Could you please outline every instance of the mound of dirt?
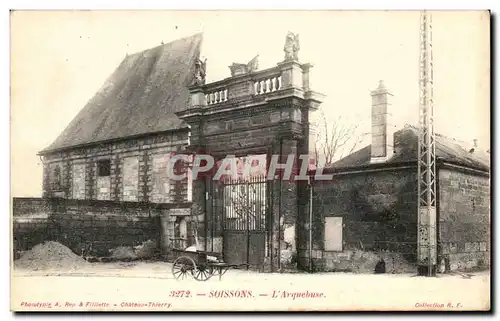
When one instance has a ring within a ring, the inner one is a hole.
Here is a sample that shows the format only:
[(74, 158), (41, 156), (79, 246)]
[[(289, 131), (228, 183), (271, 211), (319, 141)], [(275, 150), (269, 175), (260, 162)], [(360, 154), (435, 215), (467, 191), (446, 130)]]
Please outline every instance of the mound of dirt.
[(51, 269), (58, 270), (73, 270), (81, 268), (89, 264), (89, 263), (79, 256), (74, 253), (67, 247), (57, 242), (49, 241), (34, 246), (31, 250), (24, 252), (20, 258), (13, 263), (15, 268), (32, 270), (34, 271)]
[(138, 258), (138, 257), (133, 248), (129, 246), (121, 246), (114, 249), (110, 250), (111, 254), (111, 258), (118, 260), (134, 260)]

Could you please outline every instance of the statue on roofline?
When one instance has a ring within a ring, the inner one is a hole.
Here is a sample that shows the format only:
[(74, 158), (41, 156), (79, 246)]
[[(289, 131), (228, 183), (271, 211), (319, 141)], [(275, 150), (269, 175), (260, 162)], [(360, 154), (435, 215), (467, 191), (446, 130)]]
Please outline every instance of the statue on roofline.
[(258, 59), (259, 55), (257, 55), (251, 60), (246, 64), (238, 63), (234, 63), (230, 66), (229, 67), (231, 72), (231, 76), (241, 75), (242, 74), (251, 73), (257, 70), (258, 70), (259, 65), (258, 63)]
[(291, 32), (288, 32), (288, 33), (286, 37), (284, 49), (285, 55), (285, 61), (298, 61), (298, 53), (300, 48), (299, 35)]
[(197, 59), (196, 63), (195, 64), (195, 71), (194, 76), (193, 85), (204, 85), (206, 82), (206, 63), (207, 59), (205, 57), (204, 61)]
[(259, 69), (259, 64), (258, 59), (259, 55), (256, 55), (255, 57), (246, 64), (247, 70), (247, 72), (251, 73)]

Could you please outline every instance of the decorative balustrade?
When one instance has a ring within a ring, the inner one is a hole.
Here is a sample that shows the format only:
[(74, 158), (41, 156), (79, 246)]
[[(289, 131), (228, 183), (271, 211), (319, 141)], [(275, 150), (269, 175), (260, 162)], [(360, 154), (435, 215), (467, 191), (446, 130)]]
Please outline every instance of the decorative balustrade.
[(206, 98), (207, 105), (211, 105), (220, 103), (225, 102), (228, 100), (228, 90), (226, 89), (219, 89), (217, 90), (209, 93), (205, 95), (205, 100)]
[(221, 109), (230, 108), (234, 106), (244, 106), (254, 103), (261, 103), (267, 99), (278, 98), (285, 98), (293, 96), (301, 97), (310, 101), (311, 109), (315, 109), (321, 101), (321, 96), (317, 93), (312, 92), (309, 87), (309, 71), (312, 65), (308, 64), (300, 64), (295, 61), (285, 61), (278, 63), (275, 67), (263, 70), (254, 70), (239, 74), (214, 82), (202, 85), (193, 86), (189, 88), (191, 96), (190, 103), (190, 108), (195, 109), (212, 106), (217, 109)]
[[(224, 80), (209, 84), (204, 87), (205, 92), (204, 96), (207, 106), (209, 106), (227, 102), (229, 99), (228, 87), (232, 92), (232, 96), (243, 96), (251, 94), (256, 95), (262, 95), (275, 92), (280, 90), (283, 88), (281, 70), (276, 68), (264, 70), (253, 73), (248, 78), (234, 77), (228, 78)], [(249, 88), (247, 85), (249, 80), (253, 83)]]
[(282, 87), (282, 77), (280, 76), (276, 76), (272, 77), (269, 77), (264, 79), (258, 80), (254, 82), (254, 94), (256, 95), (260, 95), (269, 93), (274, 92), (281, 89)]

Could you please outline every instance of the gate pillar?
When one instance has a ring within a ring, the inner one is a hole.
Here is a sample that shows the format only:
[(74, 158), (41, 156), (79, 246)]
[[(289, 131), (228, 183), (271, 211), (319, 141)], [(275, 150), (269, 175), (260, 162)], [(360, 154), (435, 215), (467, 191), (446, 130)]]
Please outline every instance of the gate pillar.
[[(279, 155), (279, 164), (285, 164), (289, 155), (294, 155), (294, 165), (291, 177), (284, 177), (281, 175), (276, 179), (272, 181), (271, 233), (271, 253), (272, 271), (278, 271), (296, 267), (296, 255), (297, 251), (296, 240), (296, 235), (298, 208), (298, 202), (297, 183), (293, 177), (298, 174), (299, 166), (297, 153), (299, 142), (295, 139), (285, 138), (276, 142), (272, 149), (274, 155)], [(278, 171), (282, 174), (283, 170)]]
[(204, 197), (205, 207), (205, 242), (206, 246), (205, 251), (219, 253), (223, 252), (222, 220), (223, 203), (222, 194), (223, 194), (221, 188), (217, 182), (213, 181), (211, 177), (207, 177), (205, 180), (205, 185), (206, 193)]

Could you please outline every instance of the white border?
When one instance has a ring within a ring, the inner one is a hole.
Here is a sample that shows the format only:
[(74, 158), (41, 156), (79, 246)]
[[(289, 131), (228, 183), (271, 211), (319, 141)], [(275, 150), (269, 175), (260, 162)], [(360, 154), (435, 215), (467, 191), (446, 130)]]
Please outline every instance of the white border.
[(167, 1), (149, 0), (133, 1), (129, 0), (117, 1), (104, 0), (70, 1), (47, 0), (43, 2), (43, 6), (39, 1), (27, 0), (11, 1), (4, 1), (8, 4), (7, 8), (18, 9), (43, 9), (47, 10), (52, 9), (60, 10), (69, 9), (142, 9), (190, 9), (197, 10), (206, 9), (210, 10), (225, 9), (241, 10), (244, 9), (276, 9), (329, 10), (416, 10), (420, 9), (449, 10), (458, 10), (487, 9), (499, 6), (492, 0), (456, 1), (431, 0), (411, 1), (376, 1), (362, 0), (340, 1), (330, 1), (310, 0), (306, 1), (292, 0), (283, 1), (263, 0), (255, 0), (242, 2), (214, 0), (210, 1), (199, 0), (177, 1)]
[[(312, 0), (303, 1), (291, 0), (284, 1), (256, 0), (242, 2), (230, 1), (185, 1), (177, 1), (173, 2), (143, 0), (139, 1), (116, 1), (102, 0), (70, 1), (43, 1), (43, 4), (38, 1), (5, 1), (1, 3), (5, 6), (0, 15), (2, 31), (0, 35), (4, 50), (2, 50), (2, 101), (4, 102), (0, 118), (5, 123), (0, 127), (1, 133), (2, 152), (1, 164), (4, 174), (1, 186), (2, 213), (4, 221), (3, 241), (0, 242), (2, 251), (1, 257), (3, 261), (1, 265), (4, 278), (2, 298), (2, 320), (9, 320), (14, 318), (13, 314), (9, 312), (10, 306), (10, 287), (5, 285), (10, 284), (9, 265), (10, 223), (9, 217), (10, 209), (10, 182), (5, 178), (10, 176), (10, 170), (9, 143), (9, 81), (10, 72), (9, 49), (9, 9), (56, 10), (73, 9), (184, 9), (198, 10), (233, 9), (299, 9), (308, 10), (335, 9), (347, 10), (352, 9), (375, 10), (416, 10), (420, 9), (451, 10), (465, 10), (492, 9), (492, 14), (499, 13), (499, 1), (491, 0), (459, 1), (430, 0), (412, 1), (366, 1), (355, 0), (339, 2)], [(205, 316), (197, 315), (183, 315), (179, 317), (205, 318), (212, 318), (235, 317), (226, 315), (209, 315)], [(495, 96), (494, 104), (498, 106), (498, 96)], [(169, 319), (177, 317), (173, 315), (164, 315)], [(498, 56), (498, 53), (492, 52), (491, 57)], [(133, 318), (141, 318), (145, 316), (134, 315)], [(498, 81), (495, 87), (491, 90), (498, 90)], [(499, 120), (498, 111), (494, 122)], [(498, 42), (498, 32), (494, 38)], [(493, 151), (498, 147), (494, 139), (495, 144)], [(243, 316), (251, 319), (254, 316)], [(286, 314), (280, 318), (288, 318)], [(335, 318), (343, 318), (336, 314)], [(48, 315), (49, 319), (54, 315)], [(497, 196), (498, 191), (493, 195)], [(492, 26), (497, 30), (497, 26)], [(498, 71), (498, 66), (494, 71)]]

